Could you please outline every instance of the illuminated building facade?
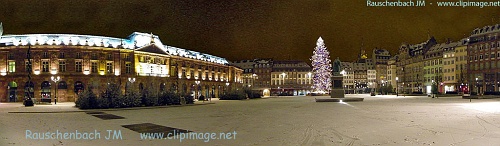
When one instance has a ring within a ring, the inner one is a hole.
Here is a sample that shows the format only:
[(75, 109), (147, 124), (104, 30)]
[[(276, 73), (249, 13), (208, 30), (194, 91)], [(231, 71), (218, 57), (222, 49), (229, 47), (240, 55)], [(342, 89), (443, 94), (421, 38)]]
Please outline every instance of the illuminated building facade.
[(341, 68), (344, 74), (343, 75), (343, 82), (345, 93), (352, 94), (354, 93), (354, 76), (353, 63), (351, 62), (341, 62)]
[(307, 64), (307, 63), (303, 61), (289, 60), (284, 61), (274, 61), (273, 63), (272, 72), (270, 73), (271, 89), (271, 95), (285, 95), (304, 96), (313, 91), (312, 90), (313, 80), (312, 67)]
[(443, 49), (446, 44), (447, 43), (443, 43), (441, 44), (437, 44), (433, 46), (428, 50), (425, 52), (423, 60), (424, 66), (423, 71), (424, 69), (424, 85), (426, 85), (426, 92), (424, 93), (431, 94), (432, 85), (436, 84), (438, 88), (438, 92), (443, 93), (442, 90), (443, 84), (444, 86), (443, 79)]
[[(426, 78), (424, 72), (429, 68), (424, 63), (424, 56), (427, 51), (433, 46), (437, 43), (434, 37), (430, 37), (427, 41), (417, 44), (410, 44), (404, 43), (399, 47), (398, 58), (396, 65), (397, 65), (397, 69), (396, 73), (399, 80), (401, 89), (397, 92), (404, 93), (423, 93), (422, 86)], [(434, 55), (443, 55), (437, 53)]]
[[(171, 90), (186, 95), (212, 97), (216, 98), (232, 88), (241, 88), (243, 70), (230, 65), (224, 58), (162, 44), (158, 36), (151, 34), (135, 32), (126, 38), (120, 38), (86, 35), (60, 34), (37, 34), (15, 35), (0, 35), (0, 84), (0, 102), (10, 102), (21, 101), (29, 92), (39, 101), (49, 101), (54, 100), (53, 93), (57, 85), (57, 95), (58, 101), (73, 101), (77, 100), (77, 94), (91, 86), (99, 94), (99, 89), (103, 89), (107, 83), (117, 83), (123, 92), (126, 86), (130, 86), (140, 89), (157, 89), (161, 91)], [(32, 82), (28, 83), (27, 72), (28, 65), (32, 67)], [(60, 80), (55, 86), (51, 76), (60, 76)], [(26, 59), (29, 47), (32, 65)]]
[(387, 71), (388, 61), (391, 57), (391, 56), (390, 52), (385, 49), (374, 48), (372, 55), (372, 59), (374, 67), (374, 68), (376, 71), (376, 83), (378, 86), (379, 87), (385, 85), (387, 85), (388, 78)]
[(467, 52), (469, 57), (468, 60), (468, 66), (467, 71), (469, 86), (472, 92), (476, 92), (478, 94), (489, 94), (500, 91), (500, 47), (500, 37), (499, 39), (500, 31), (500, 23), (492, 26), (486, 26), (482, 28), (477, 28), (473, 30), (469, 39)]

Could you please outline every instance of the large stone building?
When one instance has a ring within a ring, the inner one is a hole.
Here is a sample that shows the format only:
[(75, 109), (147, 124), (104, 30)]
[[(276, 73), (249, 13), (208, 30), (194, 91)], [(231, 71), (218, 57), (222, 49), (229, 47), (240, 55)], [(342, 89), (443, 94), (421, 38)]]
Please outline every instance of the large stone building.
[[(117, 83), (123, 92), (127, 85), (141, 89), (171, 90), (185, 95), (189, 94), (197, 97), (201, 95), (208, 97), (218, 97), (226, 91), (232, 88), (241, 88), (243, 70), (229, 65), (226, 59), (211, 55), (175, 47), (163, 45), (157, 35), (136, 32), (125, 38), (119, 38), (100, 36), (64, 34), (37, 34), (15, 35), (0, 35), (0, 63), (0, 91), (0, 101), (22, 101), (25, 95), (32, 94), (37, 101), (53, 101), (55, 87), (57, 85), (57, 95), (58, 101), (73, 101), (77, 100), (77, 94), (91, 86), (97, 93), (108, 83)], [(28, 74), (27, 70), (30, 65), (32, 67), (31, 76), (31, 82), (28, 81)], [(60, 79), (54, 86), (51, 78), (59, 75)], [(31, 65), (26, 57), (29, 52), (31, 59)]]
[(289, 60), (287, 61), (274, 61), (271, 74), (271, 94), (276, 95), (306, 95), (311, 92), (312, 82), (312, 69), (305, 61), (299, 61)]
[(232, 62), (232, 64), (243, 69), (244, 70), (243, 75), (243, 87), (248, 88), (251, 90), (257, 91), (261, 93), (262, 95), (266, 96), (270, 96), (271, 77), (271, 73), (273, 64), (273, 60), (271, 59), (255, 59), (251, 60), (244, 60)]
[(442, 79), (443, 75), (443, 49), (446, 44), (447, 43), (443, 43), (441, 44), (437, 44), (433, 46), (428, 50), (424, 53), (424, 57), (422, 61), (424, 65), (423, 69), (424, 73), (423, 81), (425, 86), (426, 86), (426, 89), (425, 93), (430, 94), (431, 94), (432, 84), (436, 84), (439, 88), (438, 92), (442, 93), (443, 81)]
[(251, 90), (259, 92), (262, 96), (281, 95), (306, 95), (310, 92), (312, 84), (312, 69), (306, 62), (300, 61), (288, 60), (280, 61), (276, 61), (272, 59), (256, 59), (252, 60), (248, 60), (236, 61), (232, 63), (234, 65), (244, 69), (245, 71), (243, 78), (244, 87), (248, 88)]
[(476, 93), (481, 94), (488, 92), (498, 92), (500, 84), (500, 38), (499, 39), (500, 31), (500, 23), (492, 26), (485, 26), (482, 28), (477, 28), (472, 31), (467, 47), (467, 53), (469, 54), (467, 71), (469, 84), (471, 91)]
[(355, 86), (354, 81), (354, 76), (353, 63), (351, 62), (341, 62), (341, 68), (344, 74), (343, 75), (343, 82), (345, 93), (349, 93), (350, 94), (354, 93)]
[(452, 42), (448, 41), (444, 46), (443, 44), (443, 77), (442, 75), (443, 84), (444, 88), (443, 93), (452, 92), (456, 92), (458, 87), (458, 80), (456, 74), (457, 69), (456, 58), (456, 51), (455, 49), (460, 45), (460, 41), (458, 42)]
[(424, 53), (426, 52), (433, 46), (437, 43), (434, 37), (430, 37), (427, 41), (417, 44), (408, 44), (404, 43), (400, 46), (398, 55), (397, 68), (397, 76), (401, 84), (399, 93), (412, 93), (416, 92), (418, 93), (423, 92), (423, 87), (424, 77), (421, 76), (424, 75), (424, 63), (423, 59), (424, 57)]
[(392, 57), (388, 60), (387, 71), (387, 80), (388, 84), (389, 84), (394, 88), (392, 89), (394, 92), (398, 92), (397, 91), (396, 87), (397, 89), (399, 86), (399, 77), (397, 77), (397, 70), (396, 61), (398, 60), (398, 56), (396, 55)]
[[(353, 63), (354, 80), (355, 92), (357, 93), (361, 93), (370, 92), (371, 89), (367, 89), (369, 88), (368, 74), (368, 70), (373, 70), (374, 68), (372, 59), (368, 59), (368, 56), (363, 48), (360, 48), (360, 53), (357, 59)], [(373, 82), (372, 85), (373, 87)]]
[(376, 48), (373, 50), (372, 57), (373, 65), (376, 72), (376, 84), (379, 86), (383, 84), (387, 85), (388, 78), (387, 77), (387, 70), (388, 62), (391, 57), (391, 56), (390, 52), (385, 49), (382, 49)]
[(467, 79), (467, 64), (468, 54), (467, 52), (468, 38), (465, 38), (461, 40), (459, 45), (455, 48), (456, 64), (456, 68), (455, 70), (458, 87), (458, 92), (463, 93), (463, 92), (467, 92), (469, 91), (468, 87), (469, 83)]

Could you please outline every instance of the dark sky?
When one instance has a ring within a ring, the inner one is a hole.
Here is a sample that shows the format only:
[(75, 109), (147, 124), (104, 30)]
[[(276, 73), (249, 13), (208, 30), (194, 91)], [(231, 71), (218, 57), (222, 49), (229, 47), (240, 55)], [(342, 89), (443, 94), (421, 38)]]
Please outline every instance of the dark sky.
[(331, 54), (332, 59), (339, 57), (344, 61), (351, 61), (356, 58), (363, 40), (365, 48), (369, 53), (375, 47), (387, 49), (394, 55), (402, 42), (419, 43), (427, 40), (428, 32), (441, 42), (448, 38), (458, 40), (469, 34), (474, 28), (500, 23), (500, 7), (488, 7), (482, 8), (470, 7), (466, 8), (458, 7), (437, 7), (434, 0), (426, 0), (426, 7), (367, 7), (365, 0), (193, 0), (189, 1), (179, 0), (167, 0), (163, 1), (155, 0), (0, 0), (0, 19), (4, 26), (4, 34), (62, 33), (100, 35), (123, 38), (135, 31), (153, 33), (159, 36), (164, 44), (202, 52), (226, 58), (230, 61), (257, 58), (291, 59), (302, 60), (308, 62), (318, 37), (322, 36)]

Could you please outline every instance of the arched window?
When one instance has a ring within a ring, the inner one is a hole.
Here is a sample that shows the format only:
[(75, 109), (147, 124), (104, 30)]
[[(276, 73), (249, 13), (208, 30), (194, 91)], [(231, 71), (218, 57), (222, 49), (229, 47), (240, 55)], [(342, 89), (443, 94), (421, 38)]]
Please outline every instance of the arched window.
[(34, 97), (34, 87), (35, 87), (33, 82), (28, 82), (30, 81), (26, 82), (24, 87), (25, 91), (24, 90), (25, 94), (25, 98), (28, 98), (28, 96), (32, 98)]
[(43, 81), (41, 84), (41, 101), (44, 102), (50, 102), (51, 100), (51, 85), (49, 81)]
[(58, 89), (67, 89), (67, 83), (64, 81), (62, 81), (58, 83)]

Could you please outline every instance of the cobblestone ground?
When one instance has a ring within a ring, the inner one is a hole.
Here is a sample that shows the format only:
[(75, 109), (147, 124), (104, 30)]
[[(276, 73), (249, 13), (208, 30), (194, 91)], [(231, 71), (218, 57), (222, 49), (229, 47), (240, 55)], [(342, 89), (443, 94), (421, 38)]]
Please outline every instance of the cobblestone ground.
[[(420, 97), (398, 97), (389, 95), (372, 97), (365, 95), (346, 95), (350, 97), (364, 97), (366, 101), (360, 102), (338, 103), (329, 102), (325, 103), (315, 103), (313, 98), (328, 98), (326, 97), (274, 97), (261, 99), (238, 101), (212, 101), (216, 104), (161, 108), (125, 110), (115, 110), (83, 112), (70, 106), (66, 106), (54, 108), (50, 105), (40, 106), (25, 110), (20, 104), (0, 103), (0, 145), (4, 146), (48, 145), (52, 146), (65, 145), (199, 145), (353, 145), (498, 145), (500, 141), (500, 99), (476, 99), (471, 101), (457, 97), (436, 98)], [(192, 134), (190, 138), (184, 133), (169, 137), (165, 135), (163, 139), (141, 139), (141, 132), (151, 133), (175, 130), (183, 132), (188, 131)], [(67, 140), (63, 138), (49, 140), (51, 133), (87, 133), (87, 138)], [(38, 113), (20, 113), (20, 111), (38, 111)], [(40, 138), (48, 132), (48, 137)], [(181, 135), (187, 136), (181, 141)], [(95, 137), (90, 137), (93, 132)], [(98, 138), (95, 133), (100, 133)]]

